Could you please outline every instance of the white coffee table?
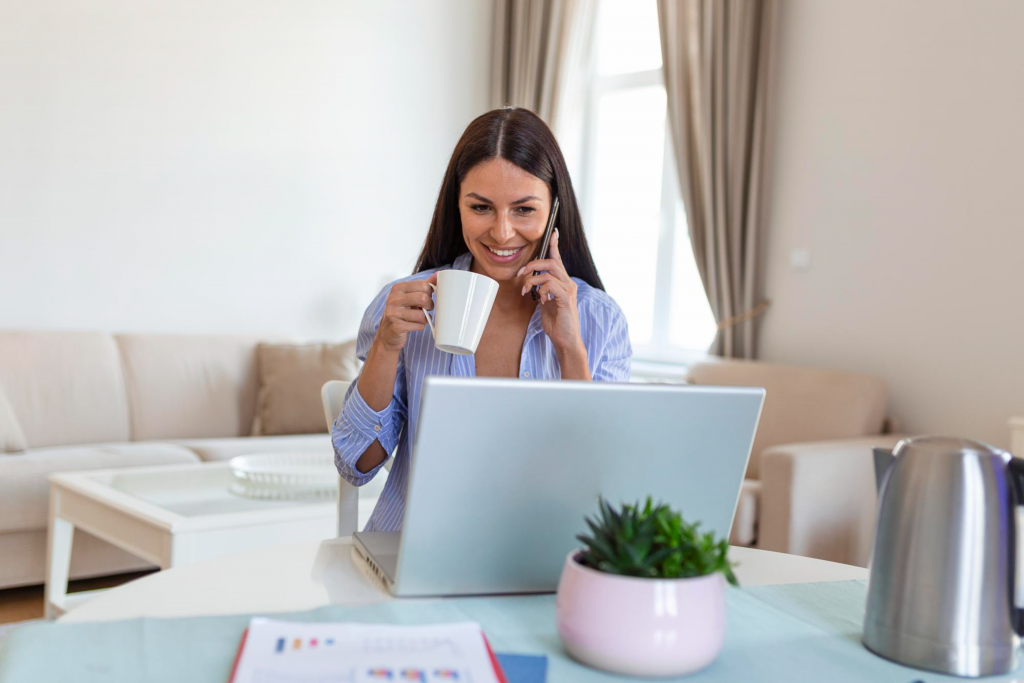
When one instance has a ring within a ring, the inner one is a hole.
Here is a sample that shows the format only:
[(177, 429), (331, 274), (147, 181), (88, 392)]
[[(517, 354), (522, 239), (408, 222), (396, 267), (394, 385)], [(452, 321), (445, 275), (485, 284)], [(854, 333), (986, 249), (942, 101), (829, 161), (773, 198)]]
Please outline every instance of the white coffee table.
[(1024, 458), (1024, 417), (1014, 417), (1009, 420), (1009, 425), (1011, 433), (1011, 441), (1010, 452), (1014, 455), (1018, 457)]
[[(251, 613), (266, 614), (309, 610), (328, 605), (358, 605), (396, 599), (356, 569), (350, 558), (352, 545), (349, 536), (320, 542), (306, 542), (252, 550), (151, 575), (110, 590), (62, 617), (61, 622), (87, 622), (146, 617), (164, 618)], [(868, 579), (868, 570), (864, 568), (762, 550), (735, 547), (730, 550), (730, 558), (739, 563), (736, 573), (743, 586)]]
[[(317, 541), (336, 536), (336, 500), (294, 501), (251, 500), (228, 491), (233, 479), (227, 462), (151, 467), (101, 470), (50, 475), (50, 502), (45, 601), (47, 618), (58, 616), (87, 600), (95, 598), (95, 593), (67, 595), (73, 533), (76, 527), (165, 569), (256, 548), (297, 541)], [(376, 499), (365, 495), (360, 498), (360, 522), (368, 518)]]

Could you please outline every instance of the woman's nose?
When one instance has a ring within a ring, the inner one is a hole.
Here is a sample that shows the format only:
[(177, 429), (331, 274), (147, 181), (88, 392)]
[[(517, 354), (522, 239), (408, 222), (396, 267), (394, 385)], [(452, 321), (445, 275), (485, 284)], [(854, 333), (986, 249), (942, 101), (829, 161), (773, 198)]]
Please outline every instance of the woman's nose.
[(515, 232), (507, 215), (502, 213), (498, 216), (496, 224), (492, 230), (492, 236), (497, 242), (502, 243), (509, 241), (514, 237)]

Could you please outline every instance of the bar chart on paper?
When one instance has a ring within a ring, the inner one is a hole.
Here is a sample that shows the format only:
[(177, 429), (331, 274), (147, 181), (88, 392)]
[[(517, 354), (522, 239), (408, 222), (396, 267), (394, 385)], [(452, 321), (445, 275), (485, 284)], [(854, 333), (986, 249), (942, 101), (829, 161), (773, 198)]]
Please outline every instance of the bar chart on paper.
[(423, 626), (401, 626), (349, 623), (306, 623), (254, 618), (250, 623), (238, 653), (231, 679), (232, 683), (377, 683), (383, 681), (433, 683), (503, 683), (504, 677), (496, 666), (479, 624), (471, 622)]

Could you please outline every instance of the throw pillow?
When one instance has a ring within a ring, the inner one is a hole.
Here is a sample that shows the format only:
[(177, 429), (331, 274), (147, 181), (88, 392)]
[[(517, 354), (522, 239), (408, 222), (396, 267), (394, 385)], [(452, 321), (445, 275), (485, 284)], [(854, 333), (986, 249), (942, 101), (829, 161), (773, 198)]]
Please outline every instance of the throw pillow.
[(0, 454), (5, 453), (20, 452), (26, 450), (27, 446), (26, 438), (6, 395), (0, 387)]
[(359, 371), (359, 362), (355, 354), (355, 340), (340, 344), (317, 344), (297, 345), (260, 343), (257, 348), (257, 372), (258, 380), (257, 421), (259, 433), (265, 435), (327, 433), (320, 393), (323, 384), (330, 380), (355, 380)]

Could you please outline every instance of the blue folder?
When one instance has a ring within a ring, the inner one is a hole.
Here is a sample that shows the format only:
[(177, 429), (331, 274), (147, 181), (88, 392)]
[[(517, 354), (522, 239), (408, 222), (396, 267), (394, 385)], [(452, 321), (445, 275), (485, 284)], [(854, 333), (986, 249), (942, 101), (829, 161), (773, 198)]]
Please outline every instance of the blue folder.
[(508, 683), (546, 683), (547, 657), (541, 656), (501, 653), (494, 653), (506, 676)]

